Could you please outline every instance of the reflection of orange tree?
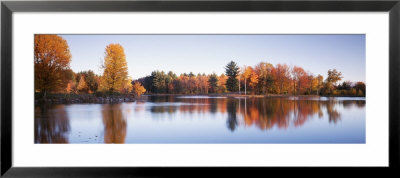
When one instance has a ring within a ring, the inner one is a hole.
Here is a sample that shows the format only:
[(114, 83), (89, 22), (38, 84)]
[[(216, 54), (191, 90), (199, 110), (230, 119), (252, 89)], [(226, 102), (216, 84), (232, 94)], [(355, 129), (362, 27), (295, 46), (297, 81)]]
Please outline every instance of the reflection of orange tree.
[(106, 105), (103, 105), (102, 112), (104, 128), (104, 142), (107, 143), (123, 143), (125, 142), (126, 132), (127, 122), (126, 124), (126, 119), (122, 112), (121, 104), (110, 104)]
[(309, 100), (297, 100), (295, 101), (291, 101), (293, 102), (295, 107), (294, 109), (296, 112), (294, 123), (295, 127), (302, 126), (308, 119), (311, 115), (316, 114), (318, 113), (319, 115), (321, 114), (319, 104), (320, 104), (319, 101)]
[(217, 103), (218, 112), (222, 113), (226, 113), (227, 112), (226, 107), (227, 109), (227, 99), (219, 99)]
[(241, 112), (247, 126), (255, 125), (263, 130), (272, 128), (275, 124), (280, 128), (288, 128), (289, 115), (291, 104), (287, 100), (275, 99), (247, 99), (246, 102), (246, 108), (243, 107)]
[(49, 106), (43, 105), (45, 106), (37, 107), (35, 109), (35, 132), (34, 130), (35, 138), (35, 143), (68, 143), (68, 139), (67, 136), (69, 132), (70, 128), (68, 116), (64, 109), (64, 105)]
[[(272, 128), (275, 126), (280, 129), (287, 129), (291, 122), (295, 127), (302, 126), (308, 120), (313, 116), (311, 115), (317, 114), (320, 119), (323, 115), (323, 108), (325, 108), (328, 116), (329, 122), (337, 123), (341, 116), (339, 112), (335, 109), (335, 105), (340, 104), (340, 102), (333, 100), (328, 101), (308, 100), (297, 100), (275, 99), (247, 99), (246, 106), (241, 108), (242, 109), (235, 114), (242, 114), (244, 119), (244, 125), (249, 126), (254, 125), (258, 127), (262, 130), (267, 130)], [(363, 107), (362, 103), (366, 101), (346, 101), (352, 103), (359, 107)], [(240, 105), (244, 106), (243, 100)]]
[[(351, 100), (347, 101), (327, 100), (329, 101), (312, 100), (301, 98), (293, 100), (285, 98), (248, 98), (244, 99), (230, 98), (185, 98), (175, 99), (171, 97), (164, 99), (157, 99), (157, 102), (174, 102), (183, 103), (180, 105), (164, 105), (152, 107), (151, 112), (163, 113), (165, 112), (172, 113), (178, 111), (182, 113), (198, 113), (203, 114), (208, 113), (218, 113), (227, 114), (227, 126), (232, 132), (236, 129), (238, 125), (243, 124), (246, 126), (255, 126), (262, 130), (267, 130), (276, 127), (279, 129), (287, 129), (291, 124), (295, 127), (300, 127), (313, 117), (323, 118), (325, 111), (329, 122), (336, 123), (340, 120), (341, 114), (336, 108), (339, 104), (345, 107), (355, 106), (361, 108), (365, 106), (365, 101), (357, 101)], [(243, 119), (243, 122), (239, 122), (239, 119)]]

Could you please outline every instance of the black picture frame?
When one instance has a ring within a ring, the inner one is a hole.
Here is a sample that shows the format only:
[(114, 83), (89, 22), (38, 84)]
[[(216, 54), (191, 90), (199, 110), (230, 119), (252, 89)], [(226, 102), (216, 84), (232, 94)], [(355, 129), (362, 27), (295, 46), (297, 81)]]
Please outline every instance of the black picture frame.
[[(274, 172), (287, 172), (278, 167), (270, 168), (213, 168), (209, 167), (195, 168), (168, 168), (164, 167), (150, 168), (111, 167), (69, 168), (25, 168), (13, 167), (12, 162), (12, 62), (12, 24), (13, 12), (109, 12), (146, 11), (176, 12), (193, 11), (209, 12), (224, 11), (228, 12), (243, 11), (282, 11), (305, 12), (316, 11), (327, 12), (389, 12), (389, 107), (389, 167), (371, 168), (343, 168), (347, 171), (358, 170), (368, 171), (373, 170), (392, 171), (399, 168), (399, 137), (400, 129), (399, 125), (400, 111), (399, 103), (400, 99), (400, 51), (399, 47), (400, 39), (400, 0), (374, 0), (354, 1), (310, 0), (294, 1), (284, 0), (278, 1), (274, 0), (268, 1), (1, 1), (1, 8), (1, 175), (8, 177), (100, 177), (158, 176), (172, 175), (176, 176), (182, 173), (209, 176), (211, 171), (216, 171), (226, 176), (239, 173), (244, 169), (251, 169), (251, 174), (258, 174), (265, 175), (265, 169)], [(310, 169), (287, 168), (302, 173), (307, 173)], [(340, 174), (340, 172), (333, 171), (328, 168), (316, 168), (326, 170), (331, 174)]]

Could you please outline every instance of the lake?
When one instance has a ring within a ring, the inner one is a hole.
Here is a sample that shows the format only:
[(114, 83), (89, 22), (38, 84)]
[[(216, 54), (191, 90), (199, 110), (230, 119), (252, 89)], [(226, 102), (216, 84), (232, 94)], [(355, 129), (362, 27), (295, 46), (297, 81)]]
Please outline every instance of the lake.
[(78, 144), (111, 143), (196, 143), (202, 144), (209, 143), (215, 144), (220, 143), (350, 143), (365, 143), (366, 114), (365, 107), (366, 102), (364, 97), (288, 97), (262, 98), (195, 96), (145, 96), (141, 99), (134, 102), (112, 104), (73, 104), (35, 105), (34, 138), (34, 143), (71, 143)]

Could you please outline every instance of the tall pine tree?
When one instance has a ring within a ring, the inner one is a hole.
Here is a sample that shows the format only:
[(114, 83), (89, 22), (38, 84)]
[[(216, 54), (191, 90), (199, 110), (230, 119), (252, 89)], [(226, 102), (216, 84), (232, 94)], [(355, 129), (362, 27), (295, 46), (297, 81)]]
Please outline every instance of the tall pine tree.
[(226, 82), (226, 86), (228, 90), (228, 91), (235, 92), (233, 91), (238, 91), (239, 83), (237, 77), (239, 74), (239, 68), (235, 62), (233, 61), (232, 61), (228, 63), (225, 68), (225, 73), (228, 77), (227, 81)]

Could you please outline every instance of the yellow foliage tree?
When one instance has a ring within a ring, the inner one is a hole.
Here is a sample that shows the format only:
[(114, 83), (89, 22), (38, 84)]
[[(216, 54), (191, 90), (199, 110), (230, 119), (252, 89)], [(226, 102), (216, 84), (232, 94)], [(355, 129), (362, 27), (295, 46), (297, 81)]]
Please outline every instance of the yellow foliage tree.
[(38, 91), (42, 93), (45, 98), (47, 92), (55, 92), (64, 90), (67, 86), (68, 82), (69, 81), (64, 78), (68, 75), (65, 74), (70, 67), (71, 55), (67, 41), (61, 37), (57, 35), (34, 35), (34, 57), (35, 91)]
[(127, 94), (131, 92), (132, 90), (132, 82), (131, 84), (132, 80), (130, 79), (126, 80), (123, 82), (123, 85), (120, 92), (124, 94)]
[(246, 67), (243, 73), (243, 78), (245, 79), (246, 83), (246, 85), (250, 87), (250, 89), (254, 91), (254, 90), (258, 83), (258, 75), (251, 66), (247, 66), (249, 67)]
[(111, 44), (106, 47), (105, 52), (104, 64), (103, 65), (104, 71), (101, 80), (101, 90), (110, 91), (121, 91), (124, 86), (124, 85), (128, 79), (128, 70), (126, 58), (123, 47), (119, 44)]
[(146, 92), (146, 89), (142, 86), (140, 82), (135, 82), (133, 86), (133, 91), (135, 96), (140, 96)]
[(249, 66), (245, 68), (243, 73), (242, 74), (243, 79), (248, 79), (250, 76), (253, 70), (251, 66)]
[(81, 75), (77, 88), (78, 91), (81, 92), (87, 92), (88, 88), (87, 84), (86, 83), (85, 79), (83, 75)]
[(252, 69), (249, 79), (249, 86), (254, 90), (258, 83), (258, 77), (257, 73), (253, 70)]

